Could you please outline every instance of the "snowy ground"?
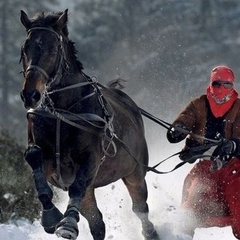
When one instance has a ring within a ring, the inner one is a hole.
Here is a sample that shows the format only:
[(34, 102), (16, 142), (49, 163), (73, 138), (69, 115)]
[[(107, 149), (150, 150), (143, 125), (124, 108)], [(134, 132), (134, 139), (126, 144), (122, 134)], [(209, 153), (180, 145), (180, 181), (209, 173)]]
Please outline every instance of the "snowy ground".
[[(184, 178), (192, 165), (187, 165), (174, 172), (163, 175), (159, 175), (149, 172), (147, 176), (147, 180), (149, 191), (149, 195), (148, 202), (150, 210), (150, 218), (153, 222), (162, 240), (190, 240), (191, 238), (178, 231), (182, 222), (179, 208), (181, 196), (181, 190)], [(122, 182), (119, 181), (96, 191), (99, 207), (103, 214), (106, 225), (106, 240), (142, 240), (141, 229), (140, 223), (136, 216), (131, 212), (131, 204), (129, 196)], [(35, 221), (33, 225), (23, 221), (19, 221), (18, 226), (10, 224), (6, 225), (0, 225), (0, 240), (55, 240), (60, 239), (53, 235), (46, 234), (41, 226), (39, 221)], [(231, 227), (224, 228), (196, 229), (193, 240), (235, 240), (231, 232)], [(151, 166), (173, 153), (179, 151), (181, 147), (179, 145), (165, 151), (158, 154), (151, 154), (151, 152), (157, 152), (160, 146), (151, 146), (150, 153), (150, 164)], [(79, 235), (78, 239), (88, 240), (92, 240), (85, 218), (81, 218), (79, 225)], [(177, 157), (162, 165), (159, 170), (164, 171), (171, 169), (179, 162)], [(56, 205), (63, 211), (66, 207), (66, 203), (68, 199), (66, 193), (63, 194), (62, 201)]]

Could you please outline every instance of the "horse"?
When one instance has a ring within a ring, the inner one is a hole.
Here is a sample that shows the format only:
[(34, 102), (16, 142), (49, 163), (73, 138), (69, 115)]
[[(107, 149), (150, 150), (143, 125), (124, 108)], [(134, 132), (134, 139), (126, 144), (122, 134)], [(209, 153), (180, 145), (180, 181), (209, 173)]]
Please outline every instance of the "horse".
[[(20, 62), (22, 63), (24, 80), (20, 96), (27, 111), (28, 131), (28, 143), (24, 156), (32, 171), (38, 197), (42, 207), (41, 224), (46, 232), (68, 239), (76, 240), (79, 234), (78, 225), (81, 215), (87, 219), (93, 240), (103, 240), (105, 236), (105, 225), (102, 214), (98, 208), (94, 192), (96, 188), (104, 186), (121, 179), (127, 188), (132, 200), (132, 210), (141, 221), (143, 238), (147, 240), (160, 240), (153, 224), (149, 219), (149, 210), (147, 202), (148, 192), (145, 178), (148, 162), (148, 149), (145, 137), (143, 120), (137, 104), (123, 91), (114, 87), (101, 85), (95, 78), (89, 76), (83, 72), (83, 65), (78, 59), (74, 42), (68, 38), (68, 10), (55, 13), (45, 12), (37, 13), (33, 18), (29, 18), (22, 9), (20, 19), (27, 32), (27, 36), (21, 50)], [(64, 215), (53, 202), (53, 193), (51, 185), (68, 192), (69, 199)]]

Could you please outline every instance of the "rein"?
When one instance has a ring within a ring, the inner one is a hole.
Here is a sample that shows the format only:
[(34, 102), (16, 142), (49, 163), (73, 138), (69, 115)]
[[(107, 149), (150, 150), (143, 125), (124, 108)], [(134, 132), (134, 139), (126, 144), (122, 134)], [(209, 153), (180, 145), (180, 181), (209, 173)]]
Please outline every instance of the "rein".
[(185, 129), (178, 127), (173, 126), (173, 125), (154, 116), (143, 109), (139, 107), (139, 109), (142, 115), (148, 118), (156, 123), (157, 123), (168, 130), (170, 128), (174, 128), (183, 133), (191, 135), (192, 137), (208, 141), (209, 142), (219, 144), (220, 140), (216, 140), (207, 138), (193, 133)]
[[(169, 159), (182, 153), (186, 152), (186, 150), (182, 150), (182, 151), (176, 153), (164, 159), (157, 164), (152, 167), (144, 165), (147, 169), (147, 171), (151, 171), (158, 174), (164, 174), (172, 172), (187, 163), (192, 163), (196, 161), (198, 159), (206, 157), (212, 157), (209, 155), (197, 155), (187, 160), (189, 161), (183, 161), (176, 165), (172, 170), (165, 172), (160, 171), (156, 170), (156, 166), (157, 167)], [(182, 132), (183, 133), (191, 135), (193, 137), (205, 140), (209, 142), (210, 143), (201, 146), (193, 147), (191, 150), (192, 152), (202, 150), (207, 150), (212, 147), (215, 146), (219, 145), (221, 142), (221, 140), (217, 140), (206, 138), (202, 136), (193, 133), (185, 129), (179, 127), (175, 127), (177, 130)], [(139, 110), (142, 115), (157, 123), (163, 127), (168, 130), (170, 128), (174, 127), (173, 125), (161, 119), (154, 116), (140, 107), (138, 107)], [(143, 165), (134, 155), (132, 151), (124, 142), (117, 138), (117, 135), (115, 138), (120, 142), (125, 149), (138, 163), (138, 164)], [(123, 99), (122, 96), (101, 84), (97, 83), (100, 87)], [(125, 102), (130, 104), (127, 99), (124, 99)]]
[[(111, 92), (121, 98), (123, 97), (108, 88), (93, 80), (89, 81), (89, 77), (82, 73), (83, 77), (88, 81), (75, 84), (48, 92), (47, 90), (53, 83), (58, 84), (63, 75), (64, 67), (63, 65), (64, 61), (68, 67), (68, 65), (65, 57), (65, 53), (63, 43), (63, 37), (54, 30), (50, 28), (42, 27), (33, 27), (26, 32), (29, 34), (35, 30), (42, 30), (49, 31), (55, 34), (60, 42), (60, 58), (55, 76), (51, 79), (47, 72), (39, 66), (33, 65), (28, 66), (24, 73), (24, 75), (31, 70), (37, 71), (41, 73), (47, 81), (46, 90), (44, 93), (45, 99), (47, 99), (50, 105), (45, 105), (42, 103), (41, 109), (28, 111), (28, 114), (34, 114), (57, 119), (56, 140), (57, 150), (56, 154), (57, 164), (60, 160), (60, 125), (61, 121), (67, 124), (77, 128), (95, 135), (99, 135), (99, 129), (103, 129), (103, 134), (102, 149), (104, 153), (104, 157), (101, 159), (105, 158), (105, 155), (113, 157), (117, 151), (114, 139), (121, 143), (123, 147), (138, 163), (142, 165), (134, 155), (133, 151), (114, 133), (113, 125), (112, 124), (113, 116), (110, 116), (109, 112), (106, 108), (103, 96), (98, 86)], [(86, 86), (90, 85), (94, 88), (93, 92), (82, 98), (81, 101), (91, 97), (96, 94), (98, 94), (98, 100), (103, 110), (106, 120), (97, 115), (87, 113), (83, 115), (81, 114), (75, 114), (69, 111), (59, 109), (55, 109), (50, 97), (51, 94), (76, 88)], [(141, 114), (146, 117), (157, 123), (163, 127), (168, 129), (174, 126), (152, 115), (146, 111), (138, 107)], [(210, 139), (194, 134), (188, 130), (177, 127), (174, 127), (180, 132), (191, 135), (193, 137), (203, 139), (210, 142), (211, 146), (219, 144), (219, 141)], [(181, 153), (182, 151), (170, 156), (154, 166), (153, 167), (145, 166), (148, 170), (157, 173), (167, 173), (156, 170), (157, 167), (168, 159)], [(115, 152), (113, 154), (109, 154), (108, 149), (111, 144)], [(90, 127), (77, 123), (76, 121), (82, 121), (90, 125)], [(169, 172), (171, 172), (187, 162), (182, 162)], [(93, 124), (92, 121), (100, 122), (101, 125)], [(106, 149), (104, 146), (105, 141), (108, 141), (108, 145)], [(207, 143), (206, 145), (201, 147), (210, 148)], [(188, 162), (195, 160), (191, 158)], [(124, 99), (125, 103), (129, 100)], [(108, 131), (109, 137), (107, 134)]]
[[(34, 109), (32, 109), (28, 110), (27, 115), (32, 114), (38, 115), (43, 117), (55, 119), (58, 119), (64, 122), (81, 130), (83, 130), (90, 133), (95, 135), (99, 135), (99, 131), (82, 125), (75, 122), (78, 121), (83, 121), (89, 124), (93, 127), (100, 129), (104, 129), (107, 122), (102, 118), (97, 115), (88, 113), (78, 114), (76, 114), (66, 111), (55, 109), (50, 108), (45, 106), (46, 107), (41, 107)], [(97, 125), (92, 123), (91, 121), (96, 121), (102, 123), (102, 125)]]
[[(157, 123), (168, 130), (170, 128), (174, 128), (181, 132), (185, 134), (191, 135), (192, 137), (204, 140), (210, 142), (206, 144), (201, 146), (193, 147), (191, 148), (191, 152), (197, 152), (200, 150), (207, 150), (212, 147), (217, 146), (221, 143), (221, 139), (219, 140), (210, 139), (193, 133), (192, 132), (182, 128), (173, 126), (173, 125), (154, 116), (141, 108), (139, 108), (139, 109), (143, 116), (144, 116)], [(181, 151), (176, 153), (159, 162), (159, 163), (152, 167), (148, 167), (148, 170), (159, 174), (163, 174), (172, 172), (187, 163), (194, 163), (197, 159), (204, 158), (210, 158), (211, 160), (211, 155), (201, 154), (195, 155), (186, 161), (183, 161), (176, 165), (172, 170), (166, 172), (162, 172), (155, 169), (167, 160), (182, 153), (184, 153), (188, 151), (189, 150), (183, 150)]]
[[(212, 157), (209, 155), (196, 155), (187, 161), (181, 162), (175, 166), (172, 170), (166, 172), (158, 171), (156, 168), (169, 159), (182, 153), (185, 151), (178, 152), (164, 159), (157, 164), (152, 167), (143, 164), (135, 157), (133, 152), (114, 132), (112, 125), (113, 115), (111, 119), (111, 123), (106, 122), (104, 119), (97, 115), (93, 114), (75, 114), (71, 112), (64, 110), (60, 109), (56, 109), (52, 106), (50, 108), (46, 106), (34, 110), (32, 109), (28, 111), (28, 114), (32, 113), (46, 117), (54, 118), (58, 120), (56, 138), (59, 143), (60, 139), (60, 124), (59, 120), (64, 122), (72, 126), (95, 135), (99, 135), (99, 131), (79, 124), (75, 122), (81, 120), (87, 123), (96, 128), (104, 129), (105, 138), (109, 143), (105, 149), (102, 143), (102, 147), (104, 154), (103, 159), (105, 159), (105, 155), (112, 157), (116, 154), (117, 150), (114, 141), (115, 138), (123, 147), (135, 160), (138, 164), (142, 165), (147, 168), (147, 171), (151, 171), (158, 174), (164, 174), (172, 172), (187, 163), (194, 163), (197, 159), (205, 157)], [(121, 95), (120, 95), (96, 81), (89, 81), (71, 85), (60, 89), (50, 91), (45, 93), (45, 97), (54, 93), (68, 90), (89, 85), (98, 86), (106, 90), (107, 90), (121, 98)], [(178, 127), (177, 130), (183, 133), (188, 134), (194, 137), (209, 141), (210, 143), (205, 145), (192, 148), (192, 151), (205, 150), (209, 149), (210, 147), (217, 146), (220, 142), (220, 140), (216, 140), (210, 139), (204, 137), (193, 133), (187, 130)], [(146, 117), (165, 128), (168, 129), (175, 126), (154, 116), (140, 107), (138, 107), (141, 114)], [(107, 152), (111, 144), (115, 152), (111, 155)], [(59, 163), (60, 156), (60, 148), (56, 154), (56, 158)], [(103, 125), (95, 125), (91, 121), (103, 122)], [(94, 91), (93, 93), (86, 96), (81, 100), (83, 100), (97, 93)], [(110, 129), (110, 137), (107, 137), (106, 134), (107, 129)], [(100, 100), (101, 105), (104, 103)], [(128, 102), (125, 98), (124, 102)], [(99, 93), (101, 91), (98, 89)]]

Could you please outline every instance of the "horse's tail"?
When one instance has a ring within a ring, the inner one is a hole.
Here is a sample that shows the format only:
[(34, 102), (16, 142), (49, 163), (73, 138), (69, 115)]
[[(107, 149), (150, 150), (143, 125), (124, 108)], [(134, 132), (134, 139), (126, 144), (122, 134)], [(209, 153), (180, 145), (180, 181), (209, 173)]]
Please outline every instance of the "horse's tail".
[(112, 80), (107, 83), (107, 87), (117, 89), (121, 89), (125, 88), (125, 84), (127, 81), (123, 79), (119, 78)]

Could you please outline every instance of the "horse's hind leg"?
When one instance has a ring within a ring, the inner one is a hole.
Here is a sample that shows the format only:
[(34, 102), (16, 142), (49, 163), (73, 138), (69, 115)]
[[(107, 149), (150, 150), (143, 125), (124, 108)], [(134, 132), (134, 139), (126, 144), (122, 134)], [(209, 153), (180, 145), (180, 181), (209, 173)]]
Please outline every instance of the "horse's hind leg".
[(89, 188), (87, 191), (85, 196), (80, 206), (80, 211), (81, 215), (85, 217), (87, 219), (89, 226), (90, 230), (94, 240), (104, 240), (105, 236), (105, 225), (103, 221), (102, 215), (97, 206), (96, 199), (95, 200), (94, 190), (93, 188)]
[(52, 201), (53, 194), (51, 189), (47, 183), (46, 179), (44, 175), (42, 167), (43, 157), (41, 149), (36, 145), (32, 144), (31, 143), (25, 153), (25, 159), (31, 167), (33, 171), (33, 178), (35, 183), (36, 189), (38, 193), (38, 197), (41, 203), (43, 208), (42, 217), (42, 224), (44, 228), (44, 230), (48, 233), (54, 233), (56, 224), (61, 220), (63, 216), (61, 212), (56, 208)]
[(127, 188), (132, 199), (132, 209), (134, 213), (138, 216), (142, 223), (142, 229), (143, 229), (142, 233), (145, 238), (145, 240), (159, 240), (159, 237), (155, 229), (153, 224), (150, 221), (148, 217), (149, 209), (148, 210), (147, 198), (148, 196), (147, 187), (145, 179), (140, 181), (133, 181), (132, 182), (130, 178), (124, 178), (123, 180)]

